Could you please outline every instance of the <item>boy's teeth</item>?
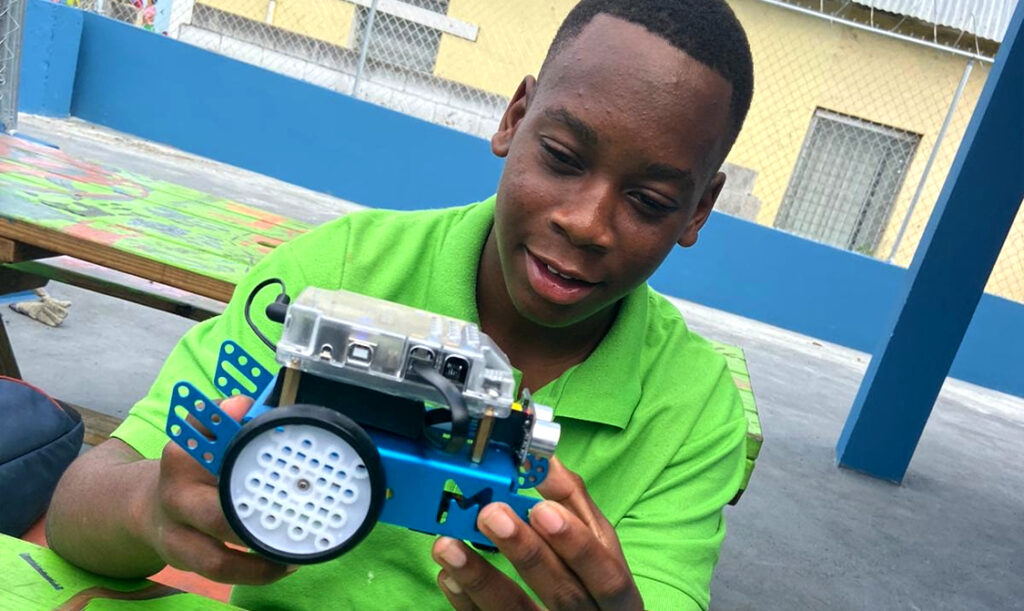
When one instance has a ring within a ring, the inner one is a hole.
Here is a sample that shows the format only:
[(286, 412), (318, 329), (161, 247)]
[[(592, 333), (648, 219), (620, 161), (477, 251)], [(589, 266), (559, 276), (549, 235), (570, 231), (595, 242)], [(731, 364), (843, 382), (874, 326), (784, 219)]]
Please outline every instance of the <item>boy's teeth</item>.
[(559, 272), (554, 268), (550, 265), (546, 265), (548, 271), (563, 278), (571, 280), (577, 280), (576, 278), (563, 274)]

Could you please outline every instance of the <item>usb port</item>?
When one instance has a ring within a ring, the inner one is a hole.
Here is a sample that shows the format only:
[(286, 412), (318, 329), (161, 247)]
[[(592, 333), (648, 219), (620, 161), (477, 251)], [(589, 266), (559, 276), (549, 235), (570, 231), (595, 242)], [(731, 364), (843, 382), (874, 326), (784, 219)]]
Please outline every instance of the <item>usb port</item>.
[(359, 342), (350, 342), (347, 352), (347, 363), (355, 365), (365, 366), (369, 366), (373, 355), (373, 346)]

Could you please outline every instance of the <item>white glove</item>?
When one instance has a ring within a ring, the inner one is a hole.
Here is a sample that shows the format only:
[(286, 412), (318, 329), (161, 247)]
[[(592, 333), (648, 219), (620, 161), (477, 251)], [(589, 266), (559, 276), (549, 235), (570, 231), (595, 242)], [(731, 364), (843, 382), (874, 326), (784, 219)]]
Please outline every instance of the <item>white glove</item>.
[(53, 299), (44, 289), (40, 288), (34, 291), (40, 300), (14, 303), (10, 305), (11, 309), (49, 326), (55, 327), (61, 324), (68, 315), (68, 309), (71, 305), (71, 301)]

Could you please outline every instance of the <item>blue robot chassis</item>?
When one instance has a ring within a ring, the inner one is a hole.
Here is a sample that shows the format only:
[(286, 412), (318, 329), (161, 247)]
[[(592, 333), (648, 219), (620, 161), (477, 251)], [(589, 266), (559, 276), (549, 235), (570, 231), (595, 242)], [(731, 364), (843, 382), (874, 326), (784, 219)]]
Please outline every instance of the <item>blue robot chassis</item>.
[[(511, 400), (514, 382), (507, 359), (475, 325), (353, 293), (309, 288), (291, 305), (284, 291), (267, 310), (270, 319), (285, 323), (281, 342), (272, 345), (249, 320), (254, 330), (274, 350), (281, 369), (274, 375), (232, 340), (222, 343), (213, 382), (220, 396), (247, 395), (255, 402), (239, 424), (194, 385), (184, 380), (174, 386), (166, 428), (168, 437), (217, 478), (221, 504), (231, 527), (250, 548), (277, 561), (301, 564), (327, 561), (356, 546), (379, 521), (430, 534), (447, 535), (490, 548), (491, 542), (475, 527), (479, 509), (491, 502), (506, 502), (524, 521), (537, 499), (517, 493), (543, 481), (560, 433), (549, 408), (532, 404), (527, 391), (519, 401)], [(250, 294), (248, 307), (265, 282)]]

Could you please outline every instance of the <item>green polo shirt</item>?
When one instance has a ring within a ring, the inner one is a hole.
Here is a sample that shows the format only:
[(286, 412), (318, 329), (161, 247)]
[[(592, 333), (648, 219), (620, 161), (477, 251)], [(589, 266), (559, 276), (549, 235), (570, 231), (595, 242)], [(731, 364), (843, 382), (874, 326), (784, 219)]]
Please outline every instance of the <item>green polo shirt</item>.
[[(704, 340), (689, 331), (675, 307), (645, 284), (626, 297), (614, 324), (590, 357), (533, 394), (535, 401), (551, 406), (563, 432), (556, 456), (582, 476), (598, 506), (615, 527), (647, 609), (671, 611), (708, 608), (710, 579), (726, 529), (721, 509), (738, 489), (743, 473), (745, 422), (739, 396), (723, 361)], [(148, 458), (158, 458), (167, 440), (163, 432), (172, 386), (187, 379), (215, 398), (212, 378), (221, 341), (233, 338), (266, 367), (276, 369), (273, 355), (253, 334), (243, 319), (243, 302), (255, 284), (269, 277), (283, 278), (292, 297), (308, 286), (347, 289), (479, 323), (475, 287), (479, 257), (493, 221), (494, 199), (464, 207), (408, 213), (374, 210), (350, 214), (286, 243), (262, 260), (239, 285), (224, 314), (194, 326), (175, 347), (151, 389), (113, 434)], [(295, 574), (267, 587), (235, 587), (232, 602), (249, 609), (449, 609), (434, 580), (439, 569), (429, 556), (433, 537), (380, 523), (363, 543), (333, 562), (304, 567)], [(499, 554), (485, 554), (506, 573), (515, 577), (514, 568)], [(261, 312), (276, 291), (268, 288), (256, 301), (253, 312)], [(264, 321), (261, 328), (275, 342), (280, 336), (280, 326)]]

